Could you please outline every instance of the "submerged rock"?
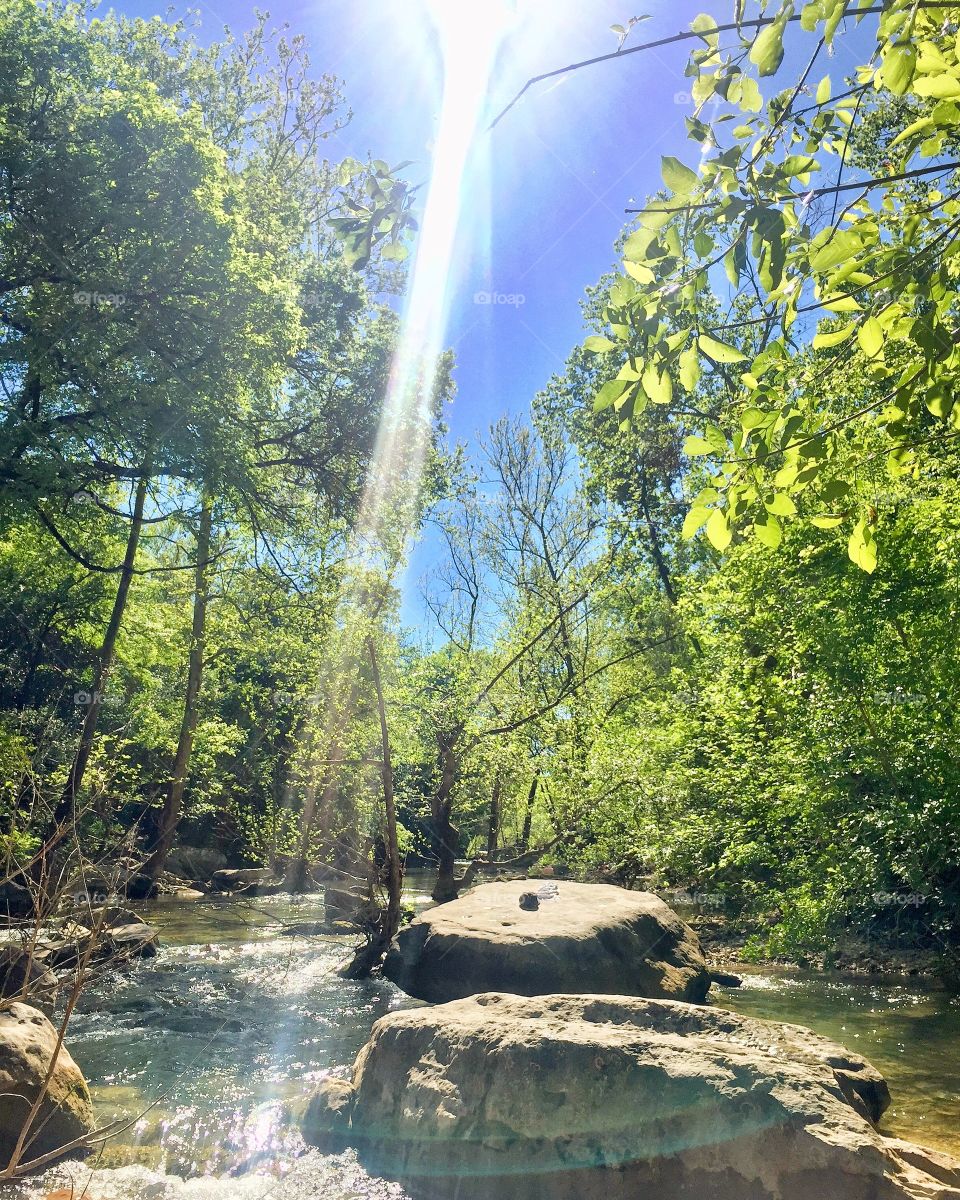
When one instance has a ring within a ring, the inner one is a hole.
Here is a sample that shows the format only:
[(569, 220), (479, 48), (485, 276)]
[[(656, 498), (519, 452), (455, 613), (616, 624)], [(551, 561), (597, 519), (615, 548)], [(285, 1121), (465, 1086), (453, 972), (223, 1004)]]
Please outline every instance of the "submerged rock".
[(7, 998), (35, 999), (37, 1003), (45, 1003), (56, 987), (56, 979), (45, 963), (43, 954), (35, 952), (28, 946), (9, 945), (0, 950), (0, 997)]
[(328, 923), (349, 922), (352, 926), (376, 919), (378, 912), (377, 906), (370, 896), (368, 891), (358, 886), (335, 885), (328, 882), (324, 889), (324, 905), (325, 917)]
[(922, 1200), (960, 1200), (960, 1162), (878, 1134), (866, 1116), (879, 1116), (888, 1101), (885, 1082), (866, 1061), (801, 1027), (779, 1025), (683, 1003), (610, 996), (545, 996), (533, 998), (491, 993), (435, 1007), (398, 1011), (379, 1020), (355, 1063), (352, 1082), (331, 1081), (311, 1099), (303, 1125), (304, 1137), (325, 1150), (354, 1145), (368, 1170), (398, 1181), (420, 1200), (638, 1200), (639, 1196), (665, 1200)]
[(521, 898), (529, 893), (529, 882), (521, 880), (482, 885), (459, 899), (422, 913), (399, 934), (384, 963), (384, 974), (409, 994), (435, 1003), (495, 989), (526, 995), (589, 991), (703, 1002), (710, 985), (709, 971), (695, 934), (655, 895), (612, 886), (561, 882), (551, 885), (552, 895), (533, 909), (525, 908)]
[(210, 880), (211, 891), (218, 892), (227, 892), (250, 888), (257, 888), (274, 886), (278, 891), (282, 886), (271, 868), (241, 868), (239, 869), (223, 869), (215, 871)]
[(127, 1166), (111, 1169), (98, 1169), (83, 1165), (63, 1163), (34, 1178), (6, 1187), (3, 1200), (56, 1200), (405, 1200), (397, 1185), (370, 1178), (358, 1164), (354, 1155), (346, 1153), (331, 1159), (309, 1151), (298, 1159), (294, 1167), (281, 1177), (267, 1173), (199, 1177), (186, 1179), (140, 1166)]
[(50, 1072), (47, 1088), (30, 1131), (29, 1143), (22, 1161), (29, 1161), (49, 1152), (55, 1151), (94, 1129), (94, 1114), (87, 1085), (78, 1067), (63, 1045), (57, 1054), (57, 1031), (44, 1014), (29, 1005), (17, 1002), (0, 1011), (0, 1163), (6, 1163), (13, 1151), (23, 1125)]
[(158, 940), (156, 931), (135, 914), (120, 908), (106, 909), (106, 917), (93, 912), (86, 914), (84, 920), (90, 922), (90, 926), (71, 920), (61, 925), (55, 932), (42, 934), (39, 943), (45, 964), (55, 969), (72, 968), (85, 959), (91, 965), (103, 965), (126, 960), (133, 957), (151, 957), (157, 954)]

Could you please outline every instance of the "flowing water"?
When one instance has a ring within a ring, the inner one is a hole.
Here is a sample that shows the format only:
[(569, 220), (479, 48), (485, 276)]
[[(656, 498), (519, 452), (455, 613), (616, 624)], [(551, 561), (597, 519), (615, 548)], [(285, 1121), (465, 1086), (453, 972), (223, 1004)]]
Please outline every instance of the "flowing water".
[(718, 989), (717, 1003), (751, 1016), (805, 1025), (863, 1055), (887, 1078), (893, 1100), (879, 1127), (883, 1133), (940, 1148), (960, 1157), (960, 997), (923, 986), (919, 981), (825, 975), (812, 972), (774, 971), (768, 968), (745, 972), (741, 989)]
[[(340, 936), (287, 936), (285, 925), (322, 918), (322, 900), (312, 897), (296, 903), (279, 898), (153, 904), (144, 914), (159, 931), (162, 947), (157, 957), (99, 979), (83, 996), (71, 1026), (68, 1046), (90, 1083), (101, 1120), (122, 1117), (131, 1124), (105, 1148), (98, 1165), (138, 1164), (184, 1177), (231, 1174), (230, 1186), (212, 1193), (216, 1198), (263, 1194), (235, 1177), (254, 1170), (285, 1179), (284, 1200), (296, 1194), (295, 1181), (309, 1166), (305, 1195), (325, 1195), (330, 1200), (402, 1194), (394, 1187), (368, 1179), (350, 1156), (300, 1158), (304, 1150), (288, 1106), (302, 1099), (326, 1073), (344, 1073), (378, 1017), (395, 1008), (418, 1004), (386, 981), (343, 981), (335, 972), (349, 957), (354, 939)], [(766, 969), (748, 972), (740, 989), (718, 989), (715, 1002), (750, 1015), (807, 1025), (865, 1055), (888, 1077), (894, 1101), (883, 1131), (960, 1153), (960, 1002), (943, 992), (926, 989), (918, 983), (843, 979)], [(139, 1179), (128, 1194), (166, 1196), (159, 1183), (152, 1190)], [(422, 892), (408, 897), (421, 907), (428, 899)]]

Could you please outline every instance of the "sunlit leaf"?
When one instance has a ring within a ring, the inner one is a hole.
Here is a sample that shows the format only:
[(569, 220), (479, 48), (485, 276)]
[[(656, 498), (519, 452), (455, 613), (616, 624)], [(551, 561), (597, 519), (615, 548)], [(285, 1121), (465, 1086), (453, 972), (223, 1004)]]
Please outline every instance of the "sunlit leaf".
[(664, 156), (661, 161), (661, 172), (665, 185), (679, 196), (688, 196), (700, 182), (697, 174), (673, 156)]
[(754, 41), (749, 54), (750, 61), (757, 66), (760, 76), (767, 76), (775, 74), (779, 68), (784, 55), (783, 38), (784, 29), (780, 22), (775, 22), (761, 30)]
[(747, 355), (732, 345), (727, 344), (705, 334), (701, 334), (698, 339), (698, 345), (701, 351), (709, 358), (718, 363), (734, 363), (746, 360)]
[(857, 337), (860, 347), (868, 357), (873, 358), (883, 349), (885, 339), (883, 328), (875, 316), (869, 316), (857, 330)]
[(917, 61), (917, 49), (908, 39), (888, 47), (883, 54), (881, 65), (876, 75), (880, 83), (895, 95), (900, 96), (905, 94), (913, 80)]

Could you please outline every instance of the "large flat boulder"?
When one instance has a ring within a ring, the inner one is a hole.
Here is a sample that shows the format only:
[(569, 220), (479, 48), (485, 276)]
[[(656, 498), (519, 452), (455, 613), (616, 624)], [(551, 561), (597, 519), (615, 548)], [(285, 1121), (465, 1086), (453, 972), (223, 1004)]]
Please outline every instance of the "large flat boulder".
[(883, 1108), (887, 1088), (867, 1062), (801, 1027), (779, 1025), (683, 1003), (610, 996), (521, 996), (490, 993), (442, 1005), (392, 1013), (378, 1021), (348, 1080), (329, 1080), (311, 1100), (302, 1125), (305, 1139), (331, 1152), (353, 1145), (370, 1172), (399, 1182), (418, 1200), (694, 1200), (960, 1200), (960, 1162), (880, 1135), (864, 1114)]
[(55, 1060), (46, 1091), (30, 1131), (22, 1161), (27, 1162), (60, 1149), (94, 1128), (94, 1114), (86, 1081), (65, 1047), (61, 1046), (57, 1054), (57, 1032), (49, 1020), (36, 1008), (17, 1002), (0, 1010), (0, 1166), (5, 1166), (13, 1151), (23, 1125)]
[(537, 885), (525, 879), (481, 885), (456, 900), (425, 911), (400, 933), (384, 962), (384, 974), (411, 995), (432, 1002), (443, 1002), (490, 990), (500, 990), (528, 996), (563, 992), (610, 993), (703, 1002), (711, 979), (696, 935), (656, 895), (610, 886), (560, 881), (545, 885), (535, 907), (530, 907)]

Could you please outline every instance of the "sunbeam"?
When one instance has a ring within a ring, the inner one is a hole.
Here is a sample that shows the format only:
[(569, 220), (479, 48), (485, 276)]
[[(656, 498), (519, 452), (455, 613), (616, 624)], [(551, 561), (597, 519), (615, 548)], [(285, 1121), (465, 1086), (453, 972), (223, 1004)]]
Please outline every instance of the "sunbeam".
[(478, 195), (489, 182), (480, 179), (474, 153), (477, 136), (485, 112), (492, 69), (503, 38), (515, 20), (515, 5), (508, 0), (489, 0), (484, 4), (458, 5), (452, 0), (430, 0), (430, 12), (441, 52), (443, 68), (442, 102), (419, 238), (409, 278), (400, 343), (391, 372), (378, 438), (356, 529), (363, 544), (375, 538), (384, 512), (393, 509), (402, 488), (414, 493), (421, 474), (431, 426), (431, 403), (438, 359), (442, 349), (451, 294), (454, 252), (467, 191)]

